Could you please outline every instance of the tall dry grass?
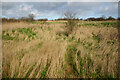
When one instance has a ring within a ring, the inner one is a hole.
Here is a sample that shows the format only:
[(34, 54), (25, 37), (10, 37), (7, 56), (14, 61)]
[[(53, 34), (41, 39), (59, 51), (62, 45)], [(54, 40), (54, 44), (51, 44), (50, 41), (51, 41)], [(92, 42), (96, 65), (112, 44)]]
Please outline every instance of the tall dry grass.
[[(103, 77), (101, 78), (109, 77), (116, 78), (117, 73), (117, 67), (118, 47), (118, 33), (117, 28), (115, 28), (111, 26), (107, 27), (102, 25), (100, 27), (92, 26), (85, 26), (87, 27), (81, 26), (77, 26), (77, 29), (72, 32), (68, 37), (62, 34), (56, 34), (60, 31), (64, 32), (64, 28), (65, 24), (59, 23), (44, 24), (40, 24), (14, 23), (6, 23), (8, 24), (3, 24), (3, 31), (2, 48), (3, 54), (2, 61), (3, 73), (2, 71), (3, 78), (8, 78), (6, 77), (13, 78), (94, 78)], [(84, 25), (87, 22), (83, 22)]]

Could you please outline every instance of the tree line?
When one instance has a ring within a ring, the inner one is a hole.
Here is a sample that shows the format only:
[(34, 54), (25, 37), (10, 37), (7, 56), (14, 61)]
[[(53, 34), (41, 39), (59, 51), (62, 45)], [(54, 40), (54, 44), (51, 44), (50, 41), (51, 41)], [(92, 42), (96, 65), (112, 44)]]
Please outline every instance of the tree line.
[[(22, 17), (18, 19), (15, 19), (15, 18), (10, 18), (8, 19), (8, 18), (2, 18), (2, 22), (21, 22), (22, 20), (23, 22), (33, 22), (33, 21), (48, 21), (48, 19), (46, 18), (45, 19), (37, 19), (37, 20), (34, 19), (34, 15), (33, 14), (29, 14), (28, 17)], [(105, 16), (99, 17), (99, 18), (94, 18), (95, 17), (87, 18), (87, 19), (84, 19), (84, 21), (107, 21), (107, 20), (120, 20), (120, 17), (116, 19), (114, 17), (110, 16), (108, 18), (105, 18)], [(69, 19), (65, 17), (65, 18), (59, 18), (51, 21), (59, 21), (59, 20), (65, 20), (65, 21)], [(79, 18), (72, 18), (72, 20), (76, 20), (76, 21), (83, 20), (83, 19), (79, 19)], [(69, 18), (70, 19), (70, 18)]]

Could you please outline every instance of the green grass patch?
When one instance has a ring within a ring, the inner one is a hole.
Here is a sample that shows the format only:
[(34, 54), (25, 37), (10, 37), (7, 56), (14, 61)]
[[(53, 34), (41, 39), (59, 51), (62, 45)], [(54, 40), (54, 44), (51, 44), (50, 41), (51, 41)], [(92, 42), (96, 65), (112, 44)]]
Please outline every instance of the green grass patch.
[(67, 22), (58, 22), (52, 21), (54, 22), (46, 22), (50, 24), (55, 24), (60, 23), (65, 24)]
[[(10, 33), (7, 33), (4, 31), (2, 32), (2, 39), (4, 39), (4, 40), (13, 40), (15, 37), (12, 37)], [(6, 34), (5, 33), (6, 33)]]
[(116, 27), (117, 26), (117, 22), (105, 22), (101, 23), (101, 25), (109, 27), (109, 26)]
[(44, 24), (44, 22), (40, 21), (42, 22), (32, 22), (32, 24)]
[(43, 71), (42, 71), (40, 79), (41, 78), (46, 78), (48, 76), (46, 76), (48, 68), (47, 65)]
[(73, 75), (78, 76), (79, 72), (78, 74), (77, 66), (75, 60), (75, 55), (77, 51), (77, 45), (70, 45), (68, 46), (66, 52), (67, 50), (65, 57), (66, 55), (66, 60), (68, 65), (70, 65), (73, 70), (72, 73)]
[(22, 34), (27, 35), (30, 40), (30, 38), (34, 39), (37, 33), (36, 31), (35, 33), (35, 28), (18, 28), (17, 31)]
[(92, 22), (90, 23), (85, 23), (81, 24), (80, 22), (79, 26), (89, 26), (102, 27), (117, 27), (117, 22)]
[(47, 78), (47, 72), (50, 66), (51, 62), (51, 60), (48, 60), (46, 65), (42, 71), (41, 74), (40, 78)]

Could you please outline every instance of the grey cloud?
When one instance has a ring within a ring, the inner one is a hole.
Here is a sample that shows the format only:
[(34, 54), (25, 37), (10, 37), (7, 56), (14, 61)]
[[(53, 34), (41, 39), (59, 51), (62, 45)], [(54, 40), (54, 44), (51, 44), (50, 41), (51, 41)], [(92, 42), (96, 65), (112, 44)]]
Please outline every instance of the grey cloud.
[[(29, 16), (27, 15), (31, 13), (35, 15), (35, 18), (50, 18), (63, 17), (63, 15), (64, 11), (68, 10), (68, 9), (72, 11), (73, 12), (75, 12), (79, 15), (77, 16), (83, 17), (87, 17), (93, 15), (100, 14), (98, 15), (103, 14), (108, 14), (108, 13), (112, 15), (116, 15), (116, 14), (115, 10), (114, 13), (110, 8), (114, 9), (112, 7), (112, 3), (108, 4), (103, 2), (3, 2), (2, 5), (2, 15), (4, 16), (17, 18), (22, 17)], [(109, 6), (110, 7), (108, 12), (103, 10), (102, 9), (102, 8), (105, 9), (105, 6)], [(117, 7), (116, 8), (117, 10)]]
[(98, 15), (100, 14), (105, 15), (107, 16), (107, 15), (111, 16), (118, 17), (118, 3), (117, 2), (113, 2), (111, 3), (104, 3), (104, 6), (99, 7), (96, 11), (95, 9), (95, 14), (99, 14)]

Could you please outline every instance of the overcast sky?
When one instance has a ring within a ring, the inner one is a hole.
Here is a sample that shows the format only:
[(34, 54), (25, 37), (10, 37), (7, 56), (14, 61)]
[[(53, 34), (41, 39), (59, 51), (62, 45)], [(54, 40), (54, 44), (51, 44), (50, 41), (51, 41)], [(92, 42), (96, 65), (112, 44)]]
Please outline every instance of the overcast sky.
[(27, 17), (29, 13), (34, 14), (35, 18), (35, 19), (48, 18), (49, 20), (64, 17), (63, 14), (65, 11), (69, 10), (69, 11), (77, 13), (78, 18), (82, 18), (85, 19), (91, 17), (101, 17), (103, 15), (107, 16), (105, 17), (112, 16), (115, 18), (119, 17), (118, 16), (118, 3), (116, 2), (2, 2), (2, 17), (13, 18)]

